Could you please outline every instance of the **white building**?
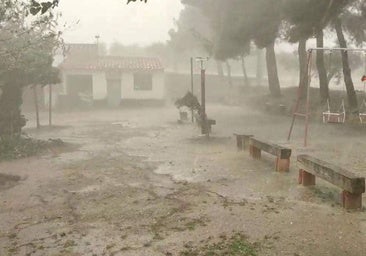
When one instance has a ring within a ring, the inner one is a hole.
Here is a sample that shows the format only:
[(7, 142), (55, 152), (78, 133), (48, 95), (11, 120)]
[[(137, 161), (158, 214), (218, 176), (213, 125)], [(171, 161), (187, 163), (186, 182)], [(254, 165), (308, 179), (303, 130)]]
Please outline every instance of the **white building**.
[(62, 104), (94, 104), (105, 104), (111, 106), (119, 106), (123, 101), (142, 100), (153, 100), (160, 101), (164, 100), (165, 94), (164, 68), (161, 62), (158, 58), (146, 57), (128, 57), (106, 56), (98, 56), (98, 48), (96, 44), (70, 44), (68, 48), (67, 54), (60, 66), (62, 77), (62, 83), (58, 91), (58, 101)]

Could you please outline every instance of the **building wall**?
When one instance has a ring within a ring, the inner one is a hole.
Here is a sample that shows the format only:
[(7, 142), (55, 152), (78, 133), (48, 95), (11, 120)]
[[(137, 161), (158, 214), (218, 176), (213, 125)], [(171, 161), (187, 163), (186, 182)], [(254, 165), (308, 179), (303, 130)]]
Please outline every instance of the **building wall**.
[(101, 100), (106, 99), (107, 95), (107, 83), (106, 76), (105, 72), (100, 72), (96, 73), (93, 73), (93, 99), (96, 100)]
[(152, 90), (146, 91), (134, 90), (134, 73), (123, 73), (122, 76), (122, 85), (121, 98), (124, 99), (149, 99), (160, 100), (164, 99), (165, 95), (165, 81), (164, 72), (160, 71), (158, 72), (154, 72), (152, 76)]
[(60, 91), (60, 94), (64, 94), (65, 95), (69, 94), (67, 87), (67, 76), (72, 75), (92, 75), (93, 86), (92, 91), (93, 89), (93, 99), (96, 100), (102, 100), (106, 98), (107, 96), (107, 82), (105, 72), (98, 72), (91, 74), (90, 72), (78, 71), (69, 71), (67, 72), (63, 72), (62, 77), (62, 87)]
[[(146, 99), (161, 100), (165, 98), (165, 75), (163, 71), (154, 72), (152, 76), (152, 90), (147, 91), (135, 90), (134, 87), (134, 73), (130, 72), (124, 73), (121, 74), (121, 99)], [(107, 90), (107, 76), (105, 72), (101, 71), (92, 74), (93, 86), (93, 100), (103, 100), (107, 98), (108, 91)], [(75, 75), (90, 74), (90, 72), (76, 71), (69, 71), (63, 73), (62, 77), (63, 79), (59, 94), (68, 94), (66, 82), (67, 82), (67, 75)]]

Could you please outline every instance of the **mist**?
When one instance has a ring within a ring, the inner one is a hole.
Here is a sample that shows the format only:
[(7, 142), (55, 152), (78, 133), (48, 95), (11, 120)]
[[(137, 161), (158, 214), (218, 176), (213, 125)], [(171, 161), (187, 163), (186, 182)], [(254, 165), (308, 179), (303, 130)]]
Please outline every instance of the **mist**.
[(38, 0), (30, 1), (0, 0), (0, 255), (71, 255), (175, 256), (346, 255), (364, 255), (366, 250), (365, 207), (366, 144), (365, 140), (366, 106), (366, 4), (363, 0), (332, 1), (303, 0), (146, 0)]

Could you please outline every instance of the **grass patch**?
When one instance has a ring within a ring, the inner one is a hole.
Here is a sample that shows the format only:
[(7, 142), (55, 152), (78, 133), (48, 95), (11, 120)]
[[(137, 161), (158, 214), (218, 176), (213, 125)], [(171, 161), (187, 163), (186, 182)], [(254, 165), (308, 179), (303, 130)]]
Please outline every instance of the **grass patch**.
[(20, 136), (21, 137), (7, 138), (0, 138), (0, 161), (17, 159), (24, 158), (37, 155), (45, 152), (46, 151), (51, 149), (65, 146), (65, 143), (59, 139), (39, 140), (28, 137)]
[(225, 236), (220, 236), (220, 242), (214, 243), (208, 240), (204, 241), (202, 246), (194, 247), (189, 245), (185, 245), (186, 249), (180, 252), (179, 256), (257, 256), (257, 251), (258, 245), (250, 243), (245, 235), (238, 233), (228, 238)]

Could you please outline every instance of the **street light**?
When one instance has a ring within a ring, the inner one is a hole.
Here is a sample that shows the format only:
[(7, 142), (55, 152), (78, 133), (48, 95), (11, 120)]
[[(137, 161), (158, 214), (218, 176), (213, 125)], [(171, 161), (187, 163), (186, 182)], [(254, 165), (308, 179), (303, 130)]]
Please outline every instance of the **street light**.
[(205, 94), (205, 77), (206, 65), (209, 59), (209, 57), (196, 57), (196, 62), (198, 62), (200, 63), (201, 73), (201, 133), (204, 134), (208, 135), (209, 133), (207, 123), (206, 109)]
[(99, 56), (99, 43), (100, 35), (98, 34), (99, 35), (95, 35), (97, 50), (97, 56)]
[(200, 66), (201, 70), (205, 70), (206, 69), (206, 65), (209, 60), (209, 57), (196, 57), (195, 60), (200, 63)]

